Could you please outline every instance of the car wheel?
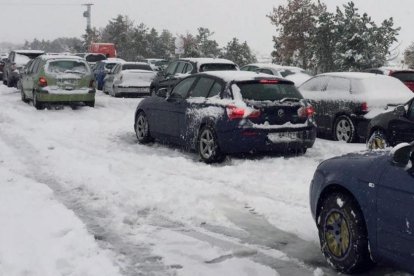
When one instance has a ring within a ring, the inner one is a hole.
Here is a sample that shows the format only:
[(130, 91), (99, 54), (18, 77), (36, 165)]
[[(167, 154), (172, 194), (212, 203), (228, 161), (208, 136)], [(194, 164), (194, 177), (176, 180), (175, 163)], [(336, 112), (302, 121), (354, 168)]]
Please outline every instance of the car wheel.
[(40, 110), (44, 108), (43, 104), (40, 102), (38, 102), (37, 96), (36, 92), (33, 92), (33, 96), (32, 103), (34, 107), (38, 110)]
[(221, 152), (218, 145), (217, 141), (217, 137), (213, 127), (209, 125), (205, 125), (200, 131), (199, 136), (197, 142), (197, 147), (200, 158), (203, 162), (208, 163), (220, 162), (224, 160), (225, 156)]
[(13, 82), (9, 79), (7, 79), (7, 87), (13, 87), (14, 86)]
[(361, 272), (372, 267), (373, 263), (370, 257), (369, 248), (369, 244), (365, 221), (362, 213), (355, 199), (348, 195), (343, 193), (331, 193), (323, 202), (320, 210), (320, 214), (318, 218), (318, 228), (321, 247), (322, 252), (330, 265), (337, 270), (344, 273), (352, 273)]
[(140, 111), (137, 116), (135, 122), (135, 132), (139, 143), (144, 144), (153, 141), (153, 139), (150, 134), (150, 129), (149, 125), (148, 120), (145, 113), (142, 111)]
[(335, 121), (334, 128), (334, 140), (341, 141), (345, 141), (343, 142), (349, 143), (353, 142), (355, 138), (355, 127), (352, 121), (348, 116), (343, 115), (338, 117)]
[(385, 149), (386, 147), (390, 146), (387, 140), (386, 136), (384, 132), (380, 130), (376, 130), (378, 131), (374, 131), (370, 137), (367, 142), (367, 148), (371, 150), (381, 149)]

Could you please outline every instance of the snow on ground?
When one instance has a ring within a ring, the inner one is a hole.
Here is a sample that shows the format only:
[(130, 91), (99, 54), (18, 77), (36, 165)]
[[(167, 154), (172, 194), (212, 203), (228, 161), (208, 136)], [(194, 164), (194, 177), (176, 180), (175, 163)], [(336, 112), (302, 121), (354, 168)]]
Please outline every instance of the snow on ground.
[[(0, 145), (1, 179), (14, 178), (13, 183), (45, 192), (39, 196), (48, 204), (57, 205), (53, 198), (59, 200), (81, 220), (91, 235), (79, 237), (80, 248), (94, 248), (92, 234), (104, 252), (110, 250), (113, 255), (112, 260), (124, 275), (319, 275), (335, 275), (320, 255), (316, 228), (310, 214), (308, 200), (309, 185), (316, 166), (324, 159), (349, 152), (364, 150), (364, 144), (346, 144), (318, 139), (314, 147), (305, 156), (295, 157), (230, 158), (223, 164), (209, 165), (199, 162), (195, 154), (160, 144), (138, 145), (133, 129), (133, 119), (135, 108), (140, 99), (127, 99), (113, 98), (98, 92), (95, 108), (81, 107), (73, 109), (68, 106), (39, 111), (21, 101), (18, 91), (0, 86)], [(28, 224), (40, 230), (42, 221), (29, 219), (27, 214), (15, 220), (15, 240), (22, 230), (19, 225)], [(64, 238), (54, 236), (57, 241), (54, 258), (67, 259)], [(114, 267), (103, 256), (101, 268), (108, 272)], [(28, 255), (22, 255), (22, 267), (35, 261)], [(82, 226), (71, 214), (70, 224), (77, 229)], [(85, 263), (93, 260), (100, 251), (93, 249), (90, 259), (81, 258)], [(44, 245), (47, 250), (50, 240), (45, 235)], [(5, 268), (0, 253), (0, 271)], [(50, 216), (50, 222), (63, 222)], [(2, 211), (0, 221), (9, 213)], [(23, 196), (16, 205), (24, 205)], [(83, 265), (73, 258), (76, 267)], [(2, 181), (5, 190), (10, 183)], [(53, 190), (54, 196), (44, 186)], [(6, 249), (16, 253), (11, 246)], [(85, 238), (89, 243), (81, 243)]]

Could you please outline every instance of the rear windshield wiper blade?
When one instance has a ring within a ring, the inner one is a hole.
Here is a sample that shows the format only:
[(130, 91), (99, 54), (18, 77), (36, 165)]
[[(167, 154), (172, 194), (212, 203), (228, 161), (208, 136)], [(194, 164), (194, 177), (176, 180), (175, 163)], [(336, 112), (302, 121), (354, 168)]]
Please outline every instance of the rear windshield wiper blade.
[(297, 98), (289, 98), (287, 97), (282, 99), (278, 102), (282, 103), (288, 101), (294, 102), (298, 102), (301, 100)]

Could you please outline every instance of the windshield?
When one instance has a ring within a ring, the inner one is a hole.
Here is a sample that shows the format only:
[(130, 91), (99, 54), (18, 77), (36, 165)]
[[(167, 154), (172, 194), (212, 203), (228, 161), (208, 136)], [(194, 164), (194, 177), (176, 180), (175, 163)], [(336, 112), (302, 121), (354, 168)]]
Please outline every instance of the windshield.
[(122, 70), (138, 69), (143, 70), (153, 71), (151, 67), (147, 64), (125, 64), (122, 66)]
[(278, 83), (269, 83), (247, 82), (242, 83), (237, 83), (237, 87), (238, 86), (243, 99), (247, 100), (262, 101), (277, 101), (281, 100), (285, 98), (289, 98), (302, 99), (303, 97), (293, 84), (280, 82)]
[(114, 66), (118, 64), (119, 63), (106, 63), (104, 66), (105, 69), (109, 69), (109, 70), (113, 68)]
[(47, 71), (51, 73), (78, 73), (85, 74), (89, 72), (88, 68), (85, 62), (76, 60), (60, 60), (56, 61), (53, 61), (49, 62), (46, 68)]
[(200, 70), (200, 72), (213, 71), (225, 71), (230, 70), (234, 71), (237, 70), (237, 69), (236, 65), (232, 64), (221, 64), (214, 63), (210, 64), (205, 64), (201, 65)]

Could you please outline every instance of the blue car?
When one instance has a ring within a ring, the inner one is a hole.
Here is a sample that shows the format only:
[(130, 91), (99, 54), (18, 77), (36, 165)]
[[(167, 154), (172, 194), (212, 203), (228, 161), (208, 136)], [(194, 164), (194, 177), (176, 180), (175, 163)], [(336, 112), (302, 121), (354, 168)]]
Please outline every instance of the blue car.
[(355, 154), (350, 154), (325, 161), (319, 165), (314, 175), (310, 189), (310, 202), (312, 214), (318, 227), (321, 249), (329, 264), (339, 271), (345, 273), (353, 273), (360, 272), (370, 269), (374, 263), (386, 263), (414, 274), (414, 142), (398, 144), (392, 151), (380, 151)]
[(107, 58), (109, 59), (98, 61), (96, 64), (93, 70), (97, 88), (98, 90), (102, 90), (104, 85), (104, 80), (106, 75), (111, 72), (112, 68), (113, 68), (118, 64), (126, 62), (122, 59), (116, 58)]
[(170, 92), (165, 88), (158, 90), (156, 94), (141, 101), (136, 110), (134, 127), (139, 143), (147, 143), (154, 140), (177, 145), (188, 149), (197, 151), (201, 160), (207, 163), (221, 162), (227, 154), (281, 151), (291, 151), (304, 153), (306, 149), (313, 146), (316, 135), (316, 129), (313, 117), (313, 108), (307, 103), (291, 81), (278, 78), (268, 75), (251, 72), (229, 71), (218, 71), (195, 74), (181, 80)]

